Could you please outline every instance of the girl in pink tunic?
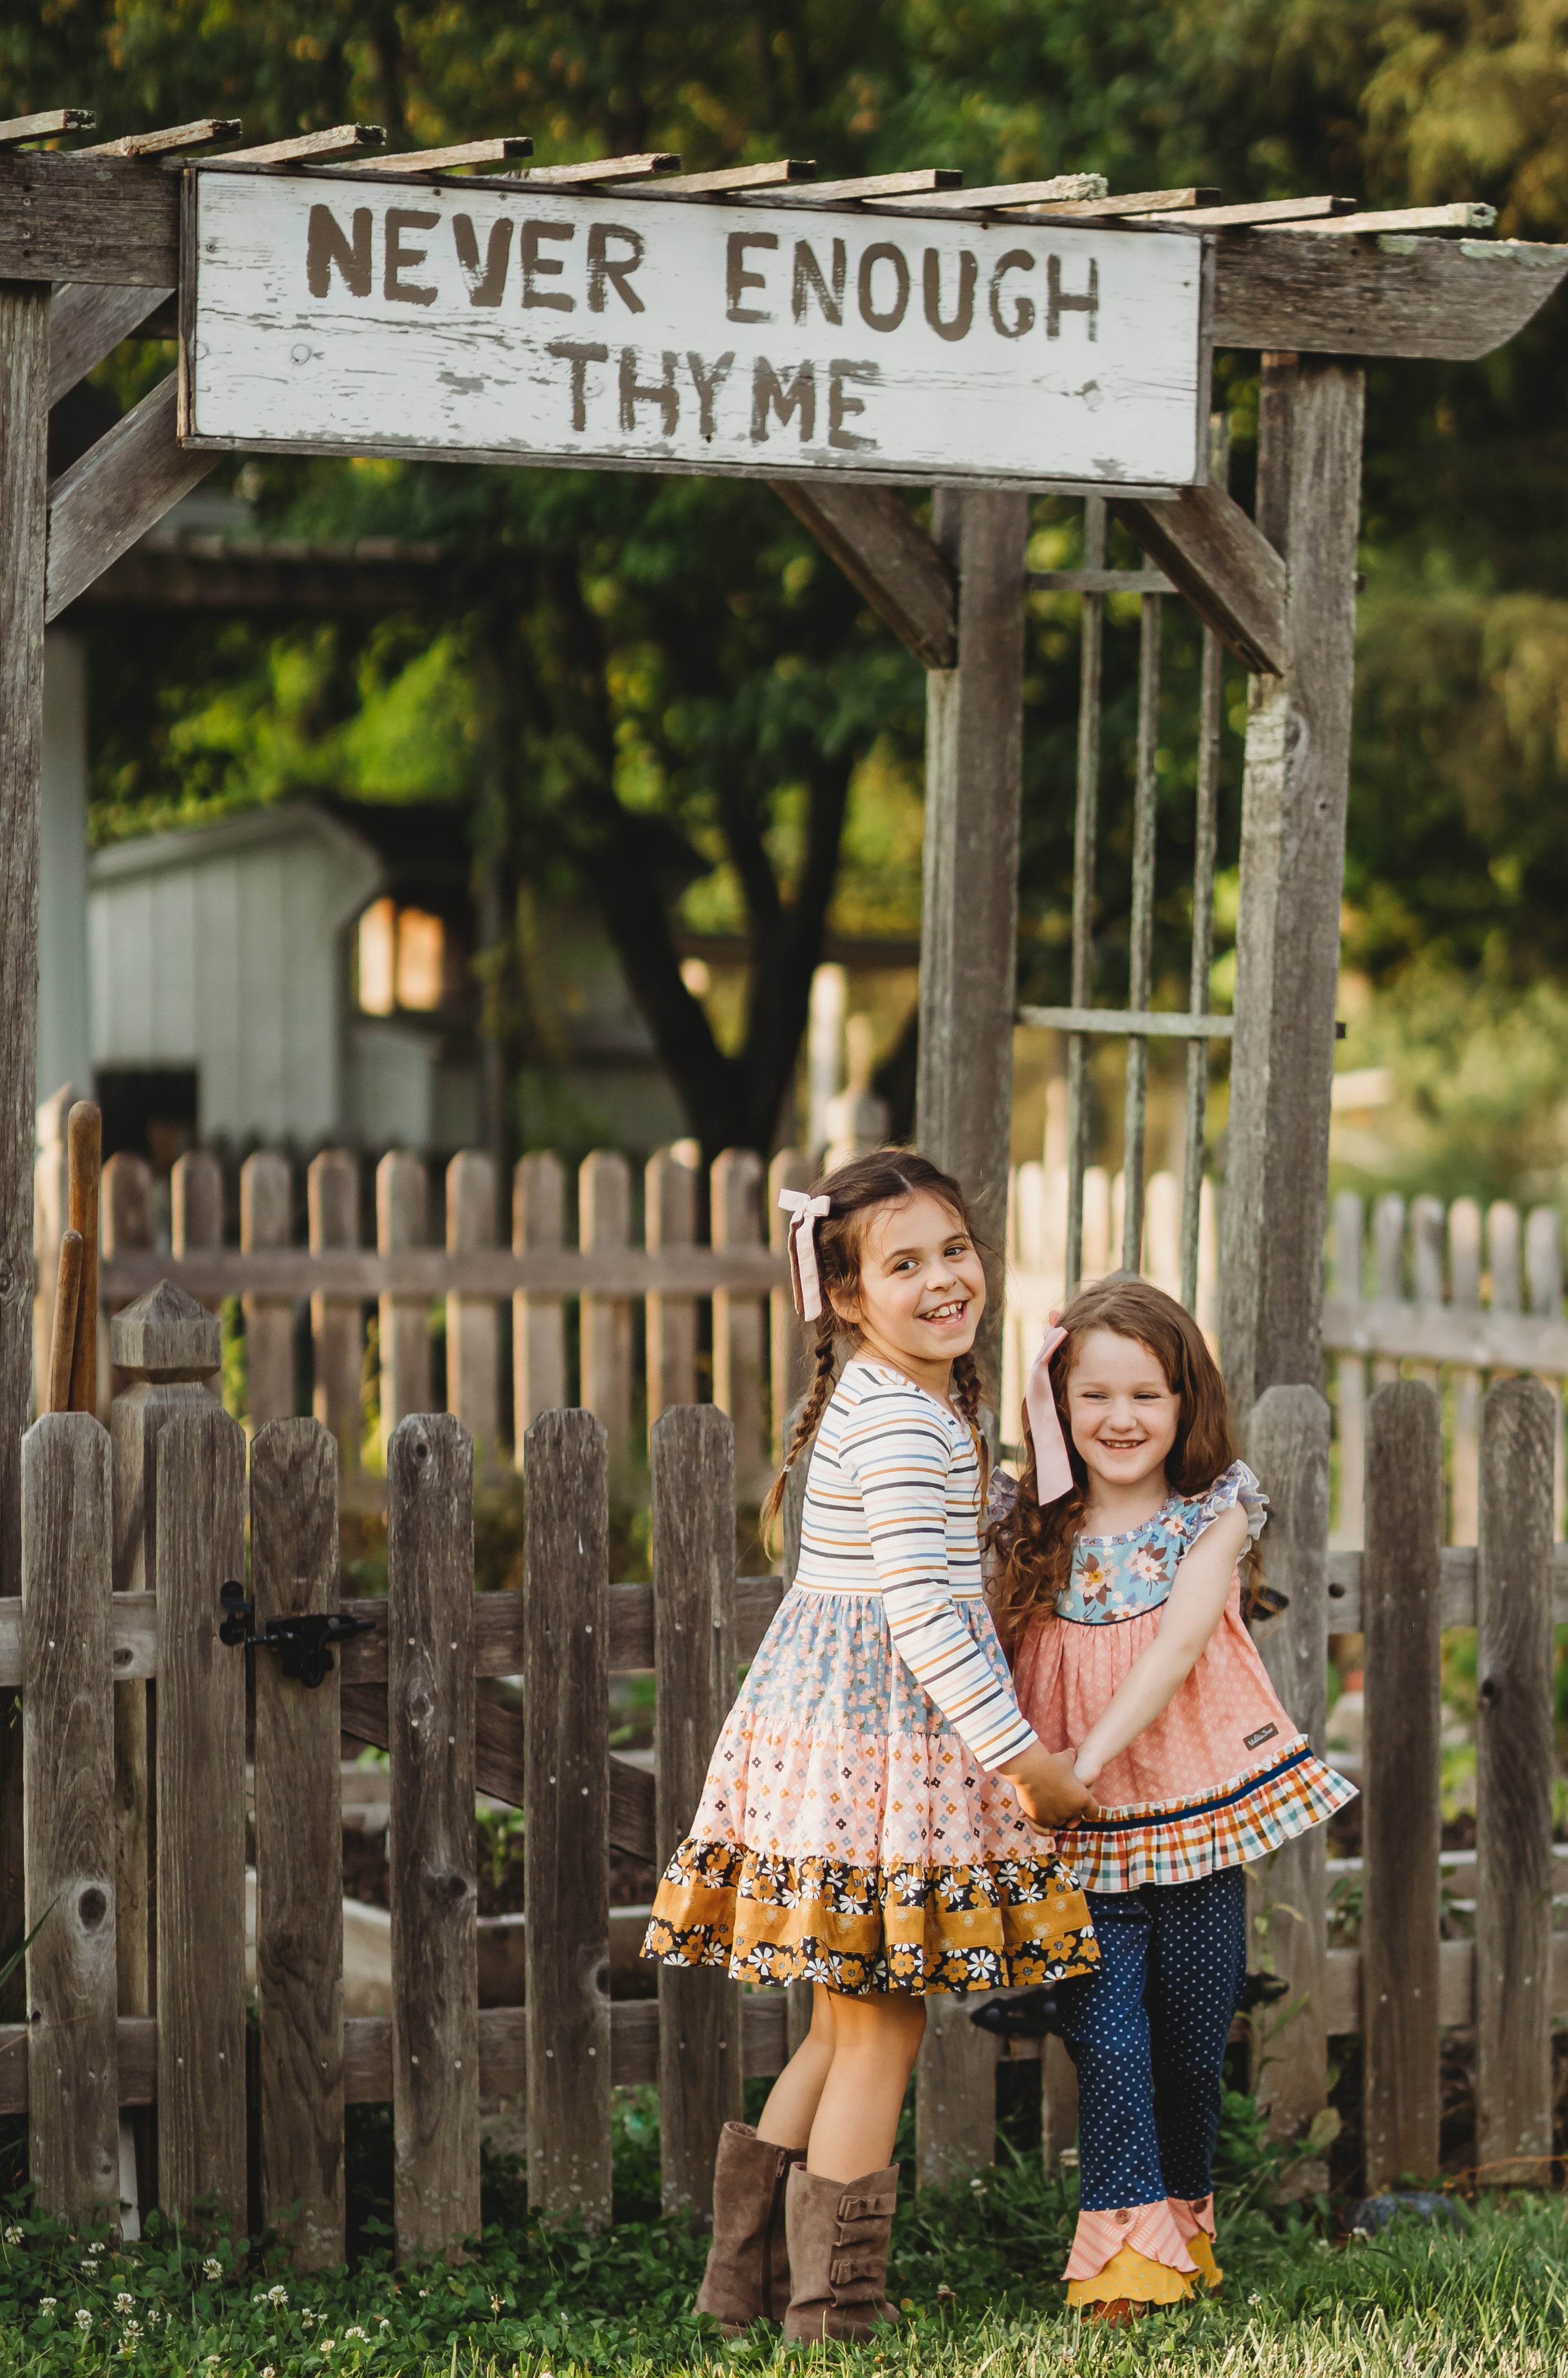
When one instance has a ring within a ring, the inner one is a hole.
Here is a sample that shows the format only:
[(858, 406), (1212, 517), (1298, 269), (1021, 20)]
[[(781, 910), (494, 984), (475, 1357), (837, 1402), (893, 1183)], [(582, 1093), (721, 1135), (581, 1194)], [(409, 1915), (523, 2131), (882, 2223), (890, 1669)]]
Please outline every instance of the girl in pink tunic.
[(1056, 1839), (1085, 1891), (1102, 1958), (1093, 1975), (1057, 1986), (1062, 2028), (1080, 2084), (1081, 2212), (1067, 2271), (1069, 2300), (1110, 2318), (1217, 2286), (1211, 2174), (1225, 2046), (1246, 1970), (1245, 1865), (1331, 1815), (1354, 1791), (1319, 1759), (1279, 1702), (1244, 1623), (1239, 1564), (1264, 1526), (1266, 1498), (1230, 1443), (1223, 1380), (1191, 1316), (1150, 1282), (1121, 1275), (1081, 1293), (1048, 1334), (1028, 1385), (1023, 1474), (992, 1488), (993, 1609), (1013, 1663), (1018, 1705), (1048, 1751), (1073, 1753), (1075, 1773), (1098, 1804)]

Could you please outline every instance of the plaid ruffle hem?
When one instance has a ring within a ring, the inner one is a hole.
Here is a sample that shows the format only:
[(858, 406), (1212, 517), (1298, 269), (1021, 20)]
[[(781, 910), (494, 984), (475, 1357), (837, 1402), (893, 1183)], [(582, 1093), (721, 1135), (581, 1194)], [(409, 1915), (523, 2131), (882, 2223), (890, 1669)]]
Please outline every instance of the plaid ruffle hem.
[(1263, 1857), (1294, 1836), (1325, 1820), (1355, 1796), (1355, 1787), (1317, 1758), (1303, 1736), (1294, 1738), (1281, 1756), (1208, 1791), (1159, 1804), (1107, 1808), (1097, 1823), (1064, 1831), (1057, 1836), (1057, 1849), (1087, 1892), (1128, 1892), (1143, 1884), (1187, 1883), (1222, 1868)]

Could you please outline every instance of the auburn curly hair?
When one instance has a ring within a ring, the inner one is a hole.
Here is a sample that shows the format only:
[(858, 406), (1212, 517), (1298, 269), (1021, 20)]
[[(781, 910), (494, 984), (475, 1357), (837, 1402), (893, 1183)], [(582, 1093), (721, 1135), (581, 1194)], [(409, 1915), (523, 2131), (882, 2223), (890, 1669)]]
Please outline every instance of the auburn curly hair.
[(1223, 1378), (1196, 1321), (1176, 1300), (1140, 1276), (1119, 1273), (1083, 1291), (1058, 1317), (1067, 1335), (1051, 1357), (1048, 1371), (1073, 1478), (1072, 1491), (1045, 1507), (1038, 1501), (1035, 1450), (1026, 1411), (1023, 1423), (1025, 1460), (1011, 1507), (988, 1526), (985, 1537), (994, 1559), (989, 1598), (999, 1638), (1011, 1656), (1032, 1620), (1049, 1611), (1070, 1579), (1074, 1543), (1089, 1502), (1087, 1469), (1071, 1435), (1067, 1387), (1082, 1339), (1092, 1330), (1107, 1330), (1143, 1345), (1158, 1363), (1181, 1406), (1176, 1437), (1165, 1469), (1172, 1494), (1194, 1496), (1208, 1488), (1236, 1459)]
[[(858, 1343), (857, 1333), (833, 1309), (833, 1291), (848, 1304), (858, 1287), (863, 1245), (870, 1216), (878, 1208), (927, 1193), (949, 1208), (962, 1230), (983, 1254), (989, 1252), (975, 1232), (962, 1184), (926, 1158), (900, 1147), (885, 1147), (845, 1163), (812, 1185), (812, 1195), (831, 1198), (831, 1212), (816, 1223), (816, 1248), (823, 1306), (816, 1325), (815, 1376), (781, 1470), (760, 1516), (764, 1543), (781, 1509), (788, 1473), (813, 1439), (835, 1387), (841, 1339), (851, 1352)], [(952, 1401), (976, 1441), (981, 1467), (981, 1509), (988, 1483), (988, 1459), (979, 1423), (983, 1388), (980, 1371), (972, 1352), (956, 1356), (952, 1367)]]

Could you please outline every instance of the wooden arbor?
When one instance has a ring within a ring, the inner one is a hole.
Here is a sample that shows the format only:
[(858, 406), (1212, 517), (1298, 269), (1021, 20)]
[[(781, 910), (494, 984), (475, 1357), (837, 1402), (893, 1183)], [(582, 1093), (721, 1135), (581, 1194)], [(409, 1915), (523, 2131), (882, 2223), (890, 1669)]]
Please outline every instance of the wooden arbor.
[[(537, 192), (643, 189), (690, 206), (755, 204), (932, 223), (1102, 230), (1144, 242), (1178, 223), (1202, 246), (1203, 345), (1264, 353), (1259, 499), (1254, 520), (1213, 484), (1109, 493), (1110, 508), (1251, 676), (1224, 1274), (1223, 1355), (1240, 1416), (1271, 1387), (1315, 1392), (1351, 684), (1363, 356), (1480, 357), (1527, 322), (1568, 270), (1568, 250), (1470, 237), (1490, 216), (1466, 206), (1369, 215), (1334, 198), (1227, 207), (1193, 189), (1112, 197), (1091, 176), (966, 191), (939, 170), (821, 185), (798, 160), (688, 177), (674, 158), (650, 156), (540, 170), (525, 180)], [(212, 466), (214, 451), (182, 444), (173, 375), (51, 486), (45, 462), (48, 407), (190, 282), (195, 242), (181, 246), (183, 158), (238, 131), (215, 120), (73, 153), (22, 151), (18, 144), (90, 128), (64, 109), (0, 126), (0, 515), (8, 566), (0, 591), (0, 1592), (19, 1587), (20, 1440), (30, 1400), (38, 817), (43, 630)], [(928, 671), (928, 760), (917, 1131), (923, 1147), (975, 1183), (991, 1229), (1001, 1225), (1009, 1143), (1025, 577), (1026, 485), (941, 485), (928, 534), (891, 486), (835, 467), (774, 478), (778, 491)], [(520, 139), (386, 159), (372, 127), (349, 126), (223, 158), (230, 173), (364, 175), (362, 186), (436, 194), (459, 169), (497, 167), (528, 151)], [(1291, 1654), (1310, 1672), (1323, 1627), (1323, 1495), (1282, 1493), (1297, 1576)], [(1314, 1471), (1327, 1436), (1297, 1400), (1275, 1430), (1281, 1459)], [(519, 195), (515, 174), (454, 184)], [(19, 1890), (0, 1872), (0, 1897), (19, 1905)], [(632, 384), (631, 408), (664, 392)]]

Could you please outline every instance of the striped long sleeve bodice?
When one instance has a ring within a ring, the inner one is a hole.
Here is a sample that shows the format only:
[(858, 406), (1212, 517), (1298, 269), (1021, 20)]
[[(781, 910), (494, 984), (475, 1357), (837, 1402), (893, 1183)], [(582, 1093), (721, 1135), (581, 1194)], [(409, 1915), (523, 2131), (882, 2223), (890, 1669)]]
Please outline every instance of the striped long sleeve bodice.
[(993, 1771), (1036, 1739), (1006, 1681), (976, 1644), (956, 1604), (984, 1595), (978, 1539), (979, 1473), (976, 1451), (966, 1424), (944, 1405), (888, 1366), (857, 1357), (846, 1365), (820, 1425), (810, 1458), (796, 1587), (812, 1592), (880, 1594), (892, 1637), (902, 1660), (983, 1768)]

